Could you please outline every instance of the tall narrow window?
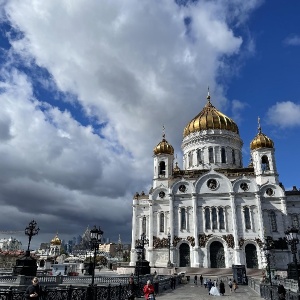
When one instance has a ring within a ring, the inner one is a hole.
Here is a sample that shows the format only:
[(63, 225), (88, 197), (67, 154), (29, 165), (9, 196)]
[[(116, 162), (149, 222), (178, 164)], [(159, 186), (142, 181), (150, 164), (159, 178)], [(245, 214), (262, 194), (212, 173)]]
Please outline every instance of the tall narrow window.
[(165, 175), (165, 170), (166, 166), (165, 168), (165, 162), (163, 161), (162, 160), (159, 164), (159, 175), (164, 177)]
[(222, 147), (221, 150), (221, 161), (222, 163), (226, 163), (226, 151), (224, 147)]
[(211, 147), (209, 147), (208, 151), (209, 149), (209, 161), (210, 163), (214, 163), (214, 157), (213, 148)]
[(146, 217), (144, 216), (142, 220), (142, 233), (145, 234), (146, 234)]
[(251, 229), (250, 213), (250, 211), (248, 207), (245, 207), (244, 210), (245, 227), (247, 229)]
[(297, 228), (298, 230), (299, 228), (299, 222), (298, 217), (295, 213), (292, 217), (292, 223), (293, 227)]
[(197, 152), (197, 162), (199, 164), (197, 165), (202, 164), (202, 155), (201, 151), (202, 153), (201, 149), (198, 149)]
[(217, 219), (217, 211), (215, 207), (213, 207), (212, 210), (212, 221), (213, 229), (217, 229), (218, 228)]
[(182, 231), (184, 229), (186, 229), (186, 210), (187, 209), (183, 208), (181, 210), (181, 227)]
[(189, 163), (189, 167), (192, 167), (193, 163), (193, 153), (191, 152), (190, 151), (188, 155)]
[(270, 214), (271, 228), (272, 232), (277, 232), (277, 226), (276, 215), (274, 211), (270, 212)]
[(224, 213), (224, 209), (221, 207), (220, 207), (218, 212), (219, 216), (219, 221), (220, 229), (225, 229), (225, 224)]
[(232, 149), (232, 163), (235, 165), (236, 164), (235, 151), (236, 150)]
[(160, 232), (164, 232), (164, 213), (160, 213)]
[(262, 171), (266, 171), (270, 170), (268, 157), (265, 155), (263, 157), (262, 155), (261, 162)]
[(210, 229), (210, 210), (209, 208), (205, 208), (205, 227), (206, 229)]

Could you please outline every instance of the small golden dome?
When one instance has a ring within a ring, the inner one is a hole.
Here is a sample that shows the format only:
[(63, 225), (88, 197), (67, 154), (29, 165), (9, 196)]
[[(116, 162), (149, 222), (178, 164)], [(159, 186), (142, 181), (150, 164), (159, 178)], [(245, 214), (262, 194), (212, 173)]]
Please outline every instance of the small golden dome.
[(173, 146), (168, 143), (163, 136), (163, 138), (161, 142), (153, 149), (154, 155), (163, 154), (168, 154), (172, 155), (174, 154), (174, 150)]
[(239, 130), (238, 127), (234, 121), (219, 111), (211, 104), (210, 99), (209, 93), (207, 97), (208, 102), (199, 114), (187, 124), (185, 128), (184, 127), (183, 137), (187, 136), (191, 133), (204, 130), (213, 129), (222, 129), (230, 131), (239, 134)]
[(250, 144), (250, 148), (251, 150), (255, 150), (261, 148), (274, 148), (274, 143), (269, 137), (262, 133), (261, 128), (260, 122), (260, 118), (258, 116), (258, 133), (255, 137)]
[(61, 241), (58, 237), (58, 234), (56, 234), (56, 236), (51, 240), (51, 244), (54, 245), (61, 245)]

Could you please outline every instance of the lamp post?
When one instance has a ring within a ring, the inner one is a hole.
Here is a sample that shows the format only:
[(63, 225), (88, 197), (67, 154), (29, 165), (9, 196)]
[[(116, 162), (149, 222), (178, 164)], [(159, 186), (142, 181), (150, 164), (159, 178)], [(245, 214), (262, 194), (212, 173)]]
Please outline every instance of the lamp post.
[(270, 284), (270, 299), (273, 300), (272, 293), (272, 281), (271, 270), (270, 261), (271, 253), (271, 249), (273, 249), (274, 245), (273, 240), (269, 237), (266, 238), (263, 249), (267, 260), (267, 264), (269, 280)]
[(37, 226), (37, 222), (33, 220), (29, 223), (28, 227), (25, 228), (25, 235), (28, 235), (29, 239), (28, 246), (26, 253), (26, 256), (30, 256), (30, 246), (31, 240), (34, 235), (37, 235), (40, 229)]
[(172, 264), (170, 260), (170, 254), (171, 240), (171, 235), (169, 231), (167, 238), (168, 236), (168, 260), (167, 267), (170, 268), (172, 267)]
[(96, 257), (97, 251), (99, 248), (99, 244), (101, 243), (101, 239), (103, 234), (103, 232), (100, 228), (100, 226), (98, 230), (96, 226), (94, 226), (94, 228), (90, 230), (90, 238), (91, 250), (94, 251), (93, 267), (92, 274), (92, 282), (91, 284), (93, 288), (94, 283), (95, 271), (96, 261)]
[(138, 290), (138, 295), (136, 296), (140, 297), (141, 292), (140, 281), (140, 267), (141, 267), (140, 263), (142, 259), (143, 255), (143, 253), (144, 249), (142, 245), (137, 245), (135, 249), (137, 254), (136, 271), (137, 278)]
[(292, 228), (288, 227), (288, 228), (285, 232), (287, 244), (289, 244), (291, 247), (291, 251), (293, 255), (293, 258), (296, 270), (296, 274), (298, 286), (298, 291), (299, 289), (299, 274), (298, 270), (297, 251), (297, 245), (299, 242), (298, 236), (296, 235), (300, 232), (299, 231), (297, 228), (293, 227)]

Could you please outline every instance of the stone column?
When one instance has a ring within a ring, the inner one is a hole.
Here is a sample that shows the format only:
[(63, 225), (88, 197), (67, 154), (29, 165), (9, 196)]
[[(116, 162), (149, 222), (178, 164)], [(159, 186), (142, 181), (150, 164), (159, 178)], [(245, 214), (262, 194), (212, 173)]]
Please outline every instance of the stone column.
[(174, 239), (174, 198), (172, 194), (170, 194), (168, 195), (169, 203), (169, 232), (171, 236), (171, 242), (170, 253), (170, 257), (171, 263), (175, 264), (174, 263), (173, 243), (172, 245), (172, 243)]
[(262, 213), (261, 200), (260, 195), (257, 191), (255, 194), (256, 202), (258, 213), (258, 221), (259, 235), (262, 241), (264, 240), (264, 230), (263, 217)]
[(148, 234), (149, 238), (148, 253), (148, 259), (150, 263), (150, 266), (152, 266), (154, 265), (153, 260), (153, 201), (151, 200), (149, 200), (149, 219)]
[(219, 209), (220, 208), (216, 207), (216, 211), (217, 223), (217, 229), (220, 230), (219, 214)]
[(230, 199), (232, 211), (232, 219), (233, 233), (235, 245), (234, 248), (235, 255), (234, 260), (234, 264), (241, 264), (241, 251), (238, 244), (238, 234), (237, 213), (236, 209), (235, 198), (233, 193), (230, 193)]
[(213, 227), (213, 223), (212, 212), (212, 208), (211, 207), (209, 208), (210, 212), (210, 228), (212, 231)]
[(194, 231), (193, 233), (195, 241), (194, 252), (194, 267), (200, 267), (199, 256), (199, 249), (200, 251), (198, 240), (198, 227), (199, 223), (197, 211), (197, 195), (193, 193), (192, 198), (193, 217)]
[(134, 200), (133, 202), (133, 206), (132, 225), (132, 241), (131, 245), (130, 262), (130, 266), (135, 266), (136, 260), (137, 260), (136, 255), (135, 247), (136, 245), (135, 240), (136, 242), (137, 234), (137, 223), (136, 225), (137, 219), (137, 200)]

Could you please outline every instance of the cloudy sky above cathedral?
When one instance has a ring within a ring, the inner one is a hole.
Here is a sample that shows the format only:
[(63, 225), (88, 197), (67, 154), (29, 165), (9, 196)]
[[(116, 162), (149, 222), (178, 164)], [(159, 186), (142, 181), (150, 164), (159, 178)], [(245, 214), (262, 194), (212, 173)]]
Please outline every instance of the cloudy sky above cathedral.
[(132, 199), (135, 191), (150, 190), (153, 171), (152, 149), (161, 139), (163, 124), (166, 129), (166, 139), (173, 145), (180, 167), (182, 161), (180, 148), (184, 126), (205, 106), (208, 85), (212, 103), (221, 111), (235, 120), (239, 127), (243, 144), (244, 166), (249, 164), (249, 145), (257, 132), (257, 116), (261, 118), (262, 130), (275, 142), (277, 165), (281, 180), (287, 189), (295, 185), (300, 186), (298, 172), (299, 168), (300, 88), (299, 82), (300, 46), (300, 3), (296, 0), (261, 1), (257, 0), (182, 1), (116, 0), (89, 1), (47, 0), (1, 0), (0, 57), (1, 61), (0, 84), (0, 199), (1, 207), (0, 230), (23, 230), (33, 218), (37, 221), (41, 229), (36, 242), (51, 239), (57, 231), (60, 237), (67, 239), (84, 232), (87, 225), (100, 225), (106, 236), (117, 242), (120, 233), (123, 241), (130, 242)]

